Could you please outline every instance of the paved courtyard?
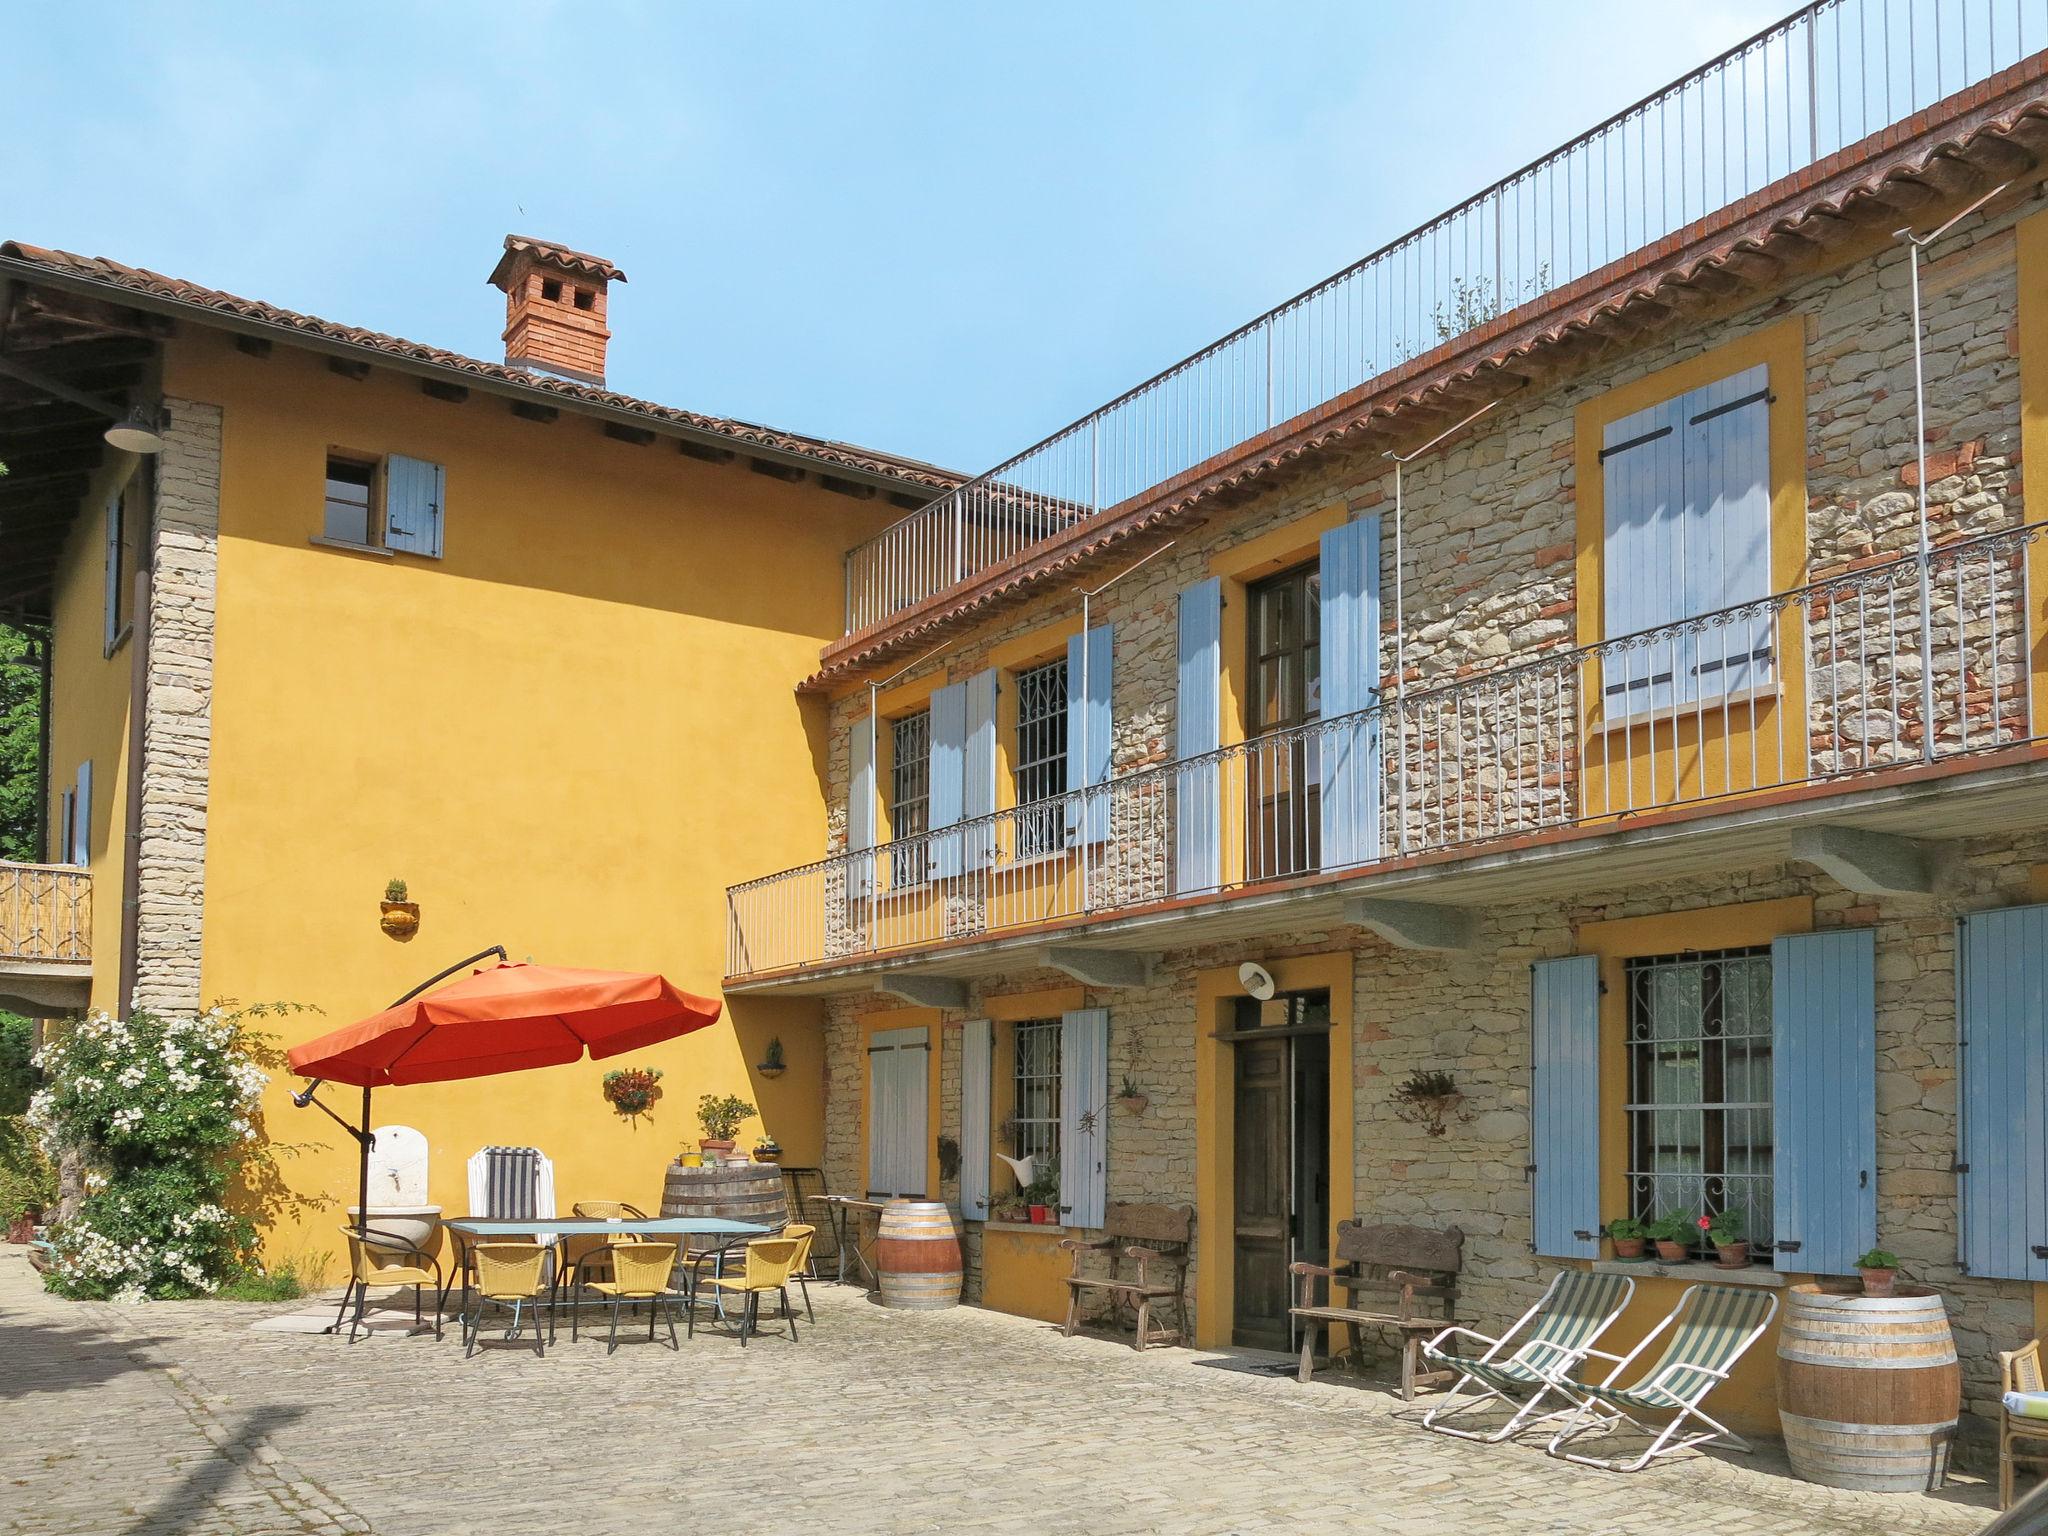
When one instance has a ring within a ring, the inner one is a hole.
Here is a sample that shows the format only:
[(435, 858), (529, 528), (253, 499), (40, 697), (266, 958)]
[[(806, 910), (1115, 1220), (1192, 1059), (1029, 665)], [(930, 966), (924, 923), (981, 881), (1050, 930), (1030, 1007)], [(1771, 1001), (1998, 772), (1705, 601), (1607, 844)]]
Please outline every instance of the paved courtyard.
[(1800, 1483), (1771, 1458), (1693, 1457), (1627, 1478), (1550, 1461), (1534, 1444), (1485, 1447), (1422, 1434), (1395, 1396), (1342, 1383), (1304, 1387), (1225, 1357), (1060, 1337), (1043, 1325), (974, 1310), (896, 1315), (834, 1286), (813, 1287), (819, 1318), (797, 1344), (768, 1335), (748, 1346), (703, 1330), (678, 1354), (637, 1341), (608, 1359), (601, 1344), (562, 1342), (543, 1359), (505, 1349), (465, 1362), (455, 1341), (378, 1337), (353, 1346), (325, 1337), (249, 1331), (253, 1320), (303, 1308), (194, 1303), (119, 1307), (49, 1299), (15, 1247), (0, 1251), (0, 1531), (71, 1536), (297, 1532), (456, 1533), (731, 1531), (1243, 1532), (1293, 1530), (1610, 1533), (1689, 1523), (1732, 1536), (1834, 1532), (1971, 1532), (1989, 1517), (1985, 1488), (1968, 1481), (1932, 1498), (1847, 1494)]

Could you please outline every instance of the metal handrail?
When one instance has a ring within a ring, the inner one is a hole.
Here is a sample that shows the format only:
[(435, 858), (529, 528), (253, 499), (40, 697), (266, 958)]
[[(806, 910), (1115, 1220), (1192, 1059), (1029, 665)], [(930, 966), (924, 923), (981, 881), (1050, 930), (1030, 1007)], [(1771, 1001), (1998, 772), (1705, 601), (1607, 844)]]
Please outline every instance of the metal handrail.
[(1412, 230), (1166, 368), (851, 549), (846, 556), (846, 633), (855, 633), (968, 580), (1277, 426), (1991, 76), (2048, 42), (2048, 0), (1816, 0)]
[[(1387, 694), (1368, 708), (1131, 771), (1088, 789), (1065, 792), (873, 848), (846, 851), (728, 888), (728, 975), (740, 976), (1010, 927), (1021, 921), (1117, 910), (1287, 875), (1331, 872), (1598, 820), (2014, 746), (2037, 736), (2026, 679), (2025, 550), (2048, 534), (2048, 522), (1949, 540), (1927, 557), (1932, 623), (1923, 623), (1918, 551), (1667, 625), (1583, 645), (1563, 646), (1453, 679)], [(1316, 848), (1303, 825), (1238, 827), (1233, 866), (1191, 880), (1181, 797), (1201, 788), (1204, 808), (1279, 785), (1330, 795), (1333, 766), (1348, 752), (1372, 759), (1371, 838), (1350, 853)], [(1064, 859), (1078, 866), (1078, 885), (1027, 913), (1012, 897)], [(1930, 730), (1922, 729), (1918, 668), (1897, 665), (1898, 656), (1932, 654), (1945, 680)], [(917, 902), (932, 906), (924, 928), (903, 926), (902, 912)], [(995, 888), (967, 902), (955, 899), (964, 880)]]

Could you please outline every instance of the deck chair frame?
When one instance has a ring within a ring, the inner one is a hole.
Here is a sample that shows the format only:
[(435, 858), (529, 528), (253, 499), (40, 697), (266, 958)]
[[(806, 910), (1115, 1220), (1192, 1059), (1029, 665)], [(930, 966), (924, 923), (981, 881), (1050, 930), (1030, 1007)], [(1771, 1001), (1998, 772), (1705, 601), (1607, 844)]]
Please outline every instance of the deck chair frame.
[[(1561, 1383), (1558, 1389), (1574, 1401), (1575, 1411), (1546, 1447), (1549, 1454), (1584, 1465), (1619, 1472), (1638, 1471), (1659, 1457), (1710, 1443), (1749, 1454), (1754, 1447), (1699, 1407), (1712, 1390), (1728, 1379), (1736, 1363), (1768, 1329), (1778, 1310), (1778, 1297), (1770, 1291), (1705, 1283), (1689, 1286), (1673, 1309), (1626, 1357), (1589, 1349), (1588, 1355), (1617, 1362), (1603, 1383)], [(1742, 1310), (1761, 1304), (1761, 1310), (1743, 1334), (1710, 1365), (1677, 1356), (1693, 1311), (1723, 1297)], [(1671, 1413), (1671, 1420), (1655, 1433), (1651, 1444), (1633, 1460), (1592, 1457), (1563, 1449), (1573, 1438), (1593, 1430), (1607, 1432), (1624, 1423), (1647, 1435), (1653, 1431), (1636, 1413)], [(1615, 1385), (1624, 1372), (1668, 1331), (1672, 1337), (1647, 1374), (1626, 1389)], [(1704, 1431), (1684, 1432), (1689, 1420), (1709, 1426)], [(1645, 1393), (1657, 1393), (1669, 1401), (1642, 1401)], [(1697, 1385), (1680, 1387), (1684, 1377), (1697, 1378)]]
[[(1537, 1416), (1538, 1406), (1564, 1389), (1632, 1299), (1635, 1283), (1633, 1277), (1596, 1275), (1586, 1270), (1561, 1269), (1536, 1302), (1495, 1339), (1461, 1326), (1448, 1327), (1423, 1344), (1424, 1358), (1458, 1376), (1447, 1395), (1424, 1415), (1422, 1426), (1441, 1434), (1488, 1443), (1507, 1440), (1529, 1425), (1572, 1413), (1570, 1405)], [(1511, 1404), (1515, 1409), (1505, 1425), (1491, 1434), (1445, 1422), (1497, 1402)], [(1559, 1338), (1557, 1328), (1569, 1317), (1585, 1318), (1583, 1309), (1565, 1313), (1563, 1306), (1577, 1291), (1599, 1310), (1590, 1321)], [(1453, 1341), (1459, 1337), (1485, 1348), (1476, 1358), (1453, 1354)], [(1475, 1382), (1481, 1390), (1465, 1396)]]

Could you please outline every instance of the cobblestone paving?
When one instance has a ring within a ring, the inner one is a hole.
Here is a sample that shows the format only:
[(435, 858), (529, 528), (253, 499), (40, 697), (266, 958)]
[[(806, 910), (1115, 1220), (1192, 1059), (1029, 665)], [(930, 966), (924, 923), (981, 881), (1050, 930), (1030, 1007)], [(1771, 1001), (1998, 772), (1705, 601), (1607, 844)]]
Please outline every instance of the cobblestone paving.
[(1335, 1530), (1381, 1533), (1622, 1533), (1683, 1520), (1729, 1536), (1971, 1532), (1989, 1517), (1983, 1486), (1966, 1482), (1932, 1498), (1847, 1494), (1799, 1483), (1772, 1459), (1689, 1457), (1628, 1478), (1551, 1461), (1533, 1444), (1487, 1447), (1422, 1434), (1393, 1395), (1342, 1383), (1300, 1385), (1190, 1350), (1135, 1351), (1105, 1339), (1064, 1340), (1042, 1325), (969, 1309), (933, 1314), (892, 1314), (834, 1286), (814, 1287), (819, 1321), (797, 1343), (767, 1335), (747, 1346), (703, 1329), (679, 1354), (637, 1340), (608, 1359), (601, 1343), (561, 1341), (544, 1359), (502, 1348), (465, 1361), (455, 1340), (377, 1338), (351, 1346), (333, 1338), (248, 1331), (255, 1318), (288, 1308), (198, 1303), (119, 1308), (48, 1299), (15, 1249), (0, 1252), (0, 1531), (45, 1536), (295, 1533), (640, 1533), (683, 1529), (1134, 1533)]

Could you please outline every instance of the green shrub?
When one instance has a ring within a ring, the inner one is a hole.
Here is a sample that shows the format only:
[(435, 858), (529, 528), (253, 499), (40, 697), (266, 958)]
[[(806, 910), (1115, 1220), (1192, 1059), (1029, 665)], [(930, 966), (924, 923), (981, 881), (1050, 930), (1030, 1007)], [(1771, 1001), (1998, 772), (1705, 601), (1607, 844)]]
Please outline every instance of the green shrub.
[(0, 1227), (24, 1215), (39, 1215), (55, 1208), (58, 1191), (57, 1170), (38, 1145), (23, 1115), (0, 1116)]
[(230, 1013), (216, 1008), (198, 1017), (161, 1017), (138, 1009), (123, 1021), (101, 1012), (50, 1035), (38, 1061), (47, 1084), (34, 1095), (28, 1117), (48, 1157), (75, 1151), (85, 1170), (85, 1192), (77, 1215), (53, 1232), (56, 1261), (45, 1282), (59, 1294), (91, 1298), (118, 1296), (189, 1297), (210, 1291), (247, 1270), (255, 1233), (249, 1218), (229, 1209), (229, 1189), (264, 1158), (255, 1112), (275, 1054), (268, 1037), (248, 1028), (245, 1020), (290, 1006), (269, 1004)]

